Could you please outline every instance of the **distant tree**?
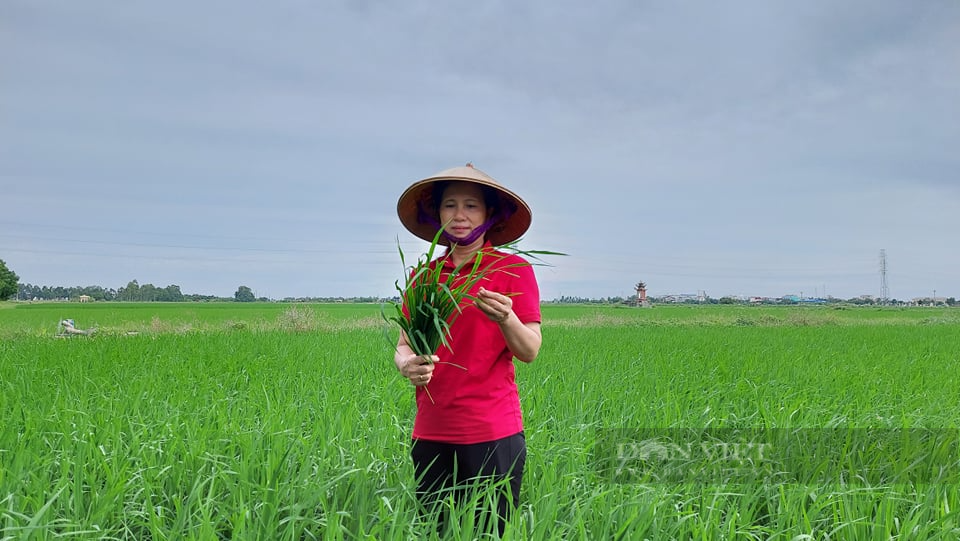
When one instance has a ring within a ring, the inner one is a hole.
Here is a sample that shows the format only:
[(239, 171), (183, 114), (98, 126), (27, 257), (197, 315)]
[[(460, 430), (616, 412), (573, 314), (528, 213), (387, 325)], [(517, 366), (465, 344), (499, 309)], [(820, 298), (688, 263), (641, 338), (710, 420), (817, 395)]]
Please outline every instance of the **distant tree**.
[(179, 302), (183, 301), (184, 297), (179, 286), (177, 285), (168, 285), (165, 289), (161, 291), (161, 295), (160, 300), (171, 302)]
[(122, 301), (135, 301), (140, 300), (140, 287), (137, 280), (131, 280), (126, 287), (122, 288), (118, 291), (118, 299)]
[(153, 302), (158, 300), (158, 295), (156, 286), (150, 283), (147, 283), (140, 286), (139, 294), (136, 300), (144, 301), (149, 302)]
[(234, 297), (237, 302), (254, 302), (256, 299), (255, 295), (249, 287), (241, 285), (238, 289), (234, 296)]
[(19, 276), (7, 267), (6, 263), (2, 260), (0, 260), (0, 300), (5, 300), (15, 295), (18, 291)]

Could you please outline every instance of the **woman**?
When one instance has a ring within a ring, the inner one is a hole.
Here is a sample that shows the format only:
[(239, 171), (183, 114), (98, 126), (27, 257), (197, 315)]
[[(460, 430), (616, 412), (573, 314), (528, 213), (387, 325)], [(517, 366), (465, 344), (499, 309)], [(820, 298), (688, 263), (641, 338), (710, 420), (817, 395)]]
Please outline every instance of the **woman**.
[(418, 484), (418, 497), (428, 513), (437, 500), (453, 489), (454, 498), (461, 502), (465, 494), (461, 487), (473, 480), (490, 479), (507, 483), (509, 490), (498, 494), (499, 529), (502, 535), (507, 514), (518, 505), (526, 452), (519, 396), (515, 380), (513, 358), (530, 363), (537, 357), (541, 344), (539, 289), (531, 266), (519, 256), (498, 251), (494, 247), (516, 241), (529, 227), (532, 215), (525, 201), (468, 163), (414, 183), (400, 197), (397, 210), (404, 227), (423, 240), (432, 241), (441, 227), (446, 253), (433, 262), (449, 273), (466, 262), (469, 269), (478, 256), (486, 274), (471, 293), (476, 301), (464, 301), (450, 328), (449, 345), (440, 347), (434, 356), (417, 356), (401, 332), (394, 359), (399, 372), (416, 387), (417, 412), (413, 430), (412, 457)]

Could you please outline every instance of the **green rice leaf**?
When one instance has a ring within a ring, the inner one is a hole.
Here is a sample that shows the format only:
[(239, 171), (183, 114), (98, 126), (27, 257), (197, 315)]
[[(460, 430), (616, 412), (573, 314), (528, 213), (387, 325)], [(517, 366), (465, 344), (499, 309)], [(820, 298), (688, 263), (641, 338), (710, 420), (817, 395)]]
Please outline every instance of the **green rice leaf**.
[[(501, 257), (482, 251), (478, 252), (474, 258), (461, 262), (449, 273), (445, 273), (442, 262), (434, 258), (443, 234), (443, 227), (434, 236), (427, 251), (412, 266), (407, 267), (405, 255), (398, 245), (401, 261), (407, 277), (403, 283), (398, 280), (394, 284), (402, 303), (393, 303), (394, 311), (388, 316), (382, 308), (383, 318), (389, 323), (395, 324), (406, 337), (411, 349), (418, 355), (433, 355), (441, 345), (449, 347), (450, 327), (462, 311), (461, 307), (465, 301), (475, 301), (472, 291), (493, 272), (508, 272), (509, 268), (537, 264), (544, 264), (540, 256), (567, 255), (559, 252), (536, 250), (521, 250), (518, 246), (519, 240), (497, 247), (497, 250), (531, 259), (540, 263), (528, 263), (497, 264)], [(507, 291), (506, 295), (515, 295)]]

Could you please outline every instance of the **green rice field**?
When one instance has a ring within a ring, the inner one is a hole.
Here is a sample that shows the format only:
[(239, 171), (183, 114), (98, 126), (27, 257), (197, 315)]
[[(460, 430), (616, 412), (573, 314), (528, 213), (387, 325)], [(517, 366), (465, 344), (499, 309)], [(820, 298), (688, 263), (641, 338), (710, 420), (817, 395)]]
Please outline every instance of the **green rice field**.
[[(960, 539), (960, 452), (955, 435), (960, 419), (960, 310), (944, 308), (661, 306), (643, 308), (544, 305), (544, 346), (533, 365), (516, 363), (529, 452), (520, 508), (507, 527), (505, 539), (877, 540)], [(378, 304), (248, 304), (0, 303), (0, 540), (45, 539), (215, 540), (220, 539), (428, 539), (440, 536), (418, 520), (409, 452), (414, 406), (412, 387), (395, 372), (391, 347), (396, 332), (384, 324)], [(831, 446), (794, 447), (783, 462), (769, 463), (768, 456), (680, 453), (680, 468), (644, 454), (635, 437), (640, 432), (677, 443), (682, 433), (724, 444), (749, 436), (769, 439), (768, 454), (775, 454), (783, 439), (830, 440)], [(444, 539), (494, 539), (498, 535), (461, 510)], [(57, 337), (58, 321), (72, 317), (80, 329), (96, 328), (93, 336)], [(730, 474), (730, 460), (753, 476)], [(668, 464), (675, 475), (667, 479), (656, 476)], [(881, 474), (860, 474), (869, 466)]]

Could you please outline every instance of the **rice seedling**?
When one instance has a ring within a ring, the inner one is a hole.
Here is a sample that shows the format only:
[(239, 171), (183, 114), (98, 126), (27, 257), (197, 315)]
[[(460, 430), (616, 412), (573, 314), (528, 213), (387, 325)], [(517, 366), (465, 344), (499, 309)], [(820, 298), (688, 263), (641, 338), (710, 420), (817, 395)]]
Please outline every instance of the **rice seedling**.
[[(445, 271), (442, 262), (434, 257), (443, 234), (443, 228), (439, 228), (428, 249), (411, 267), (407, 266), (405, 254), (398, 244), (401, 263), (407, 275), (402, 285), (399, 280), (394, 283), (401, 301), (388, 303), (392, 309), (388, 316), (386, 303), (382, 312), (384, 319), (397, 325), (415, 354), (423, 356), (433, 355), (441, 345), (447, 346), (451, 326), (462, 309), (463, 303), (477, 300), (474, 294), (479, 284), (491, 274), (497, 272), (510, 272), (511, 268), (533, 264), (525, 260), (513, 260), (509, 263), (499, 263), (506, 258), (501, 254), (480, 250), (472, 260), (468, 259), (455, 266), (451, 271)], [(516, 255), (542, 262), (540, 255), (566, 255), (558, 252), (519, 249), (519, 240), (496, 248), (501, 253)], [(464, 366), (444, 361), (437, 361), (465, 370)], [(433, 401), (428, 389), (424, 387), (429, 399)]]

